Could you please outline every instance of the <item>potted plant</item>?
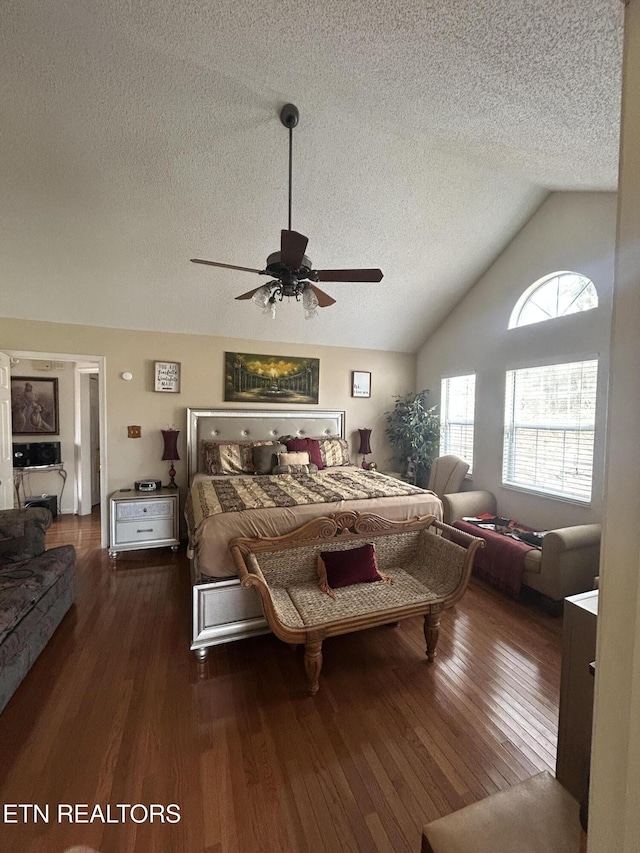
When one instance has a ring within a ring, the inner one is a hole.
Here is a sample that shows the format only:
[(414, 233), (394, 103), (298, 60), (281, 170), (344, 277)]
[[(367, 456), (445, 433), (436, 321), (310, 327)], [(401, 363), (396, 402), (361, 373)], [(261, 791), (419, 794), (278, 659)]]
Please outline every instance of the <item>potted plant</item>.
[(440, 419), (435, 406), (429, 408), (428, 401), (429, 389), (396, 398), (394, 409), (385, 413), (387, 421), (386, 435), (391, 445), (397, 448), (402, 459), (402, 477), (413, 483), (425, 484), (432, 461), (438, 449), (440, 433)]

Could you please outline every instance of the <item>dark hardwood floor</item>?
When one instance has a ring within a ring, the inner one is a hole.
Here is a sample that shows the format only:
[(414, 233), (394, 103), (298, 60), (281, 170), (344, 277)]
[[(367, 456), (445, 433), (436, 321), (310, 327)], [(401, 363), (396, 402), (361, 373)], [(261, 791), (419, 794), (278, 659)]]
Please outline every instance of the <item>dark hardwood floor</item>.
[[(62, 851), (73, 845), (86, 845), (103, 853), (252, 853), (256, 851), (386, 851), (418, 853), (423, 824), (546, 769), (554, 773), (559, 689), (561, 620), (473, 580), (461, 603), (445, 615), (435, 664), (426, 663), (421, 618), (326, 641), (320, 693), (308, 698), (301, 655), (270, 635), (216, 647), (203, 665), (189, 652), (190, 592), (187, 558), (166, 549), (130, 552), (113, 563), (100, 547), (98, 516), (81, 519), (62, 516), (47, 534), (48, 547), (71, 541), (78, 548), (78, 593), (76, 602), (0, 717), (0, 804), (49, 804), (49, 821), (0, 822), (0, 851)], [(158, 808), (151, 823), (141, 807), (114, 823), (104, 823), (99, 815), (90, 823), (57, 822), (58, 804), (82, 805), (100, 806), (106, 820), (106, 805), (179, 805), (180, 822), (161, 822)]]

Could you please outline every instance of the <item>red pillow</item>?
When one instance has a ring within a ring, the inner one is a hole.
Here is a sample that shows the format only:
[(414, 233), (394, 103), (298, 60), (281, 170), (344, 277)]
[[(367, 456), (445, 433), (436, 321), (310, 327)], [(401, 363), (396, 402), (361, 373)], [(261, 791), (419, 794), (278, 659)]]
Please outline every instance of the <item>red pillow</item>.
[(305, 451), (309, 452), (309, 461), (317, 466), (319, 470), (325, 468), (323, 461), (318, 440), (306, 438), (291, 438), (286, 441), (287, 450), (294, 452)]
[(367, 544), (361, 547), (349, 550), (329, 551), (324, 551), (319, 554), (317, 567), (320, 587), (323, 591), (328, 592), (333, 589), (360, 583), (369, 583), (384, 579), (378, 572), (375, 555), (375, 550), (373, 544)]

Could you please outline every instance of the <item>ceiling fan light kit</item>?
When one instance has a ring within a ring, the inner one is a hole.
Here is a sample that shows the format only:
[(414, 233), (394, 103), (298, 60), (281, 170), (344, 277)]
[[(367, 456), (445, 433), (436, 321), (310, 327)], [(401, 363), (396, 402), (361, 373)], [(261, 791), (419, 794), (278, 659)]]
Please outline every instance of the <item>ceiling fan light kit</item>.
[(305, 253), (309, 238), (291, 229), (292, 189), (292, 134), (299, 121), (299, 110), (292, 104), (285, 104), (280, 113), (280, 121), (289, 131), (289, 173), (288, 230), (282, 230), (280, 251), (268, 255), (265, 269), (261, 270), (194, 258), (192, 262), (207, 265), (270, 276), (272, 280), (235, 298), (239, 300), (251, 300), (263, 309), (263, 313), (275, 319), (277, 302), (281, 302), (285, 296), (302, 302), (305, 318), (310, 319), (317, 316), (317, 309), (327, 307), (335, 303), (335, 299), (315, 285), (319, 281), (342, 282), (380, 282), (384, 274), (378, 269), (313, 270), (311, 259)]

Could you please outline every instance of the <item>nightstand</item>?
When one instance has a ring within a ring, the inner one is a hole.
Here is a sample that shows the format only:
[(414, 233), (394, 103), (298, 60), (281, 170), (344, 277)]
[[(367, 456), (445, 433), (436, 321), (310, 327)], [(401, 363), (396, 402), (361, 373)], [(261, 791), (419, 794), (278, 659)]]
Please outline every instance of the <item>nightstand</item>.
[(110, 538), (109, 557), (116, 557), (119, 552), (126, 551), (169, 546), (176, 552), (179, 546), (179, 498), (177, 490), (169, 489), (162, 489), (156, 492), (146, 493), (130, 490), (123, 490), (113, 493), (110, 499)]

